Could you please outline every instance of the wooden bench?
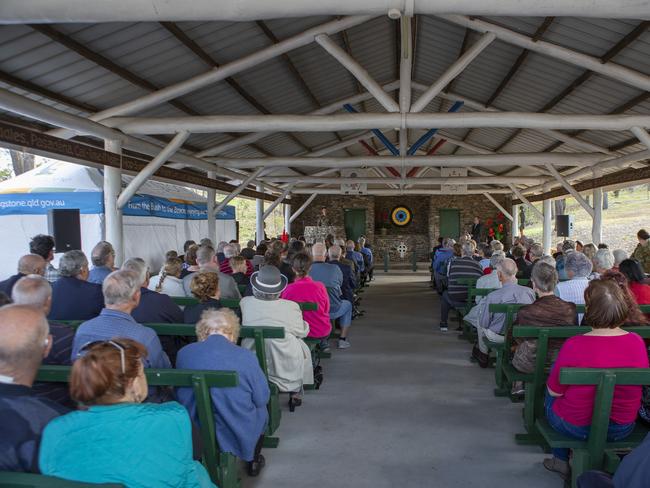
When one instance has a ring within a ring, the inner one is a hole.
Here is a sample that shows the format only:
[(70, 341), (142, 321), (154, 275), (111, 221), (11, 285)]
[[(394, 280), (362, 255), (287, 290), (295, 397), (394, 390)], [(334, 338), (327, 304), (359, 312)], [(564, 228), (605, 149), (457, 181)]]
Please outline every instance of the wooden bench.
[[(284, 338), (284, 329), (275, 327), (240, 327), (240, 339), (245, 338), (252, 338), (255, 342), (255, 352), (261, 368), (268, 380), (268, 372), (263, 339)], [(279, 443), (279, 439), (273, 435), (279, 426), (281, 418), (281, 409), (279, 403), (279, 390), (277, 386), (269, 381), (269, 386), (271, 394), (268, 406), (269, 420), (263, 446), (272, 448), (277, 447)], [(151, 323), (146, 323), (141, 325), (143, 325), (154, 330), (158, 336), (196, 337), (195, 325), (189, 324)], [(78, 327), (83, 321), (67, 321), (66, 324), (74, 328)]]
[[(171, 297), (176, 304), (180, 306), (185, 306), (198, 304), (199, 300), (193, 297)], [(219, 300), (222, 307), (227, 308), (235, 309), (239, 308), (240, 304), (240, 299), (230, 299), (224, 298)], [(297, 302), (299, 306), (302, 311), (312, 311), (317, 310), (317, 303), (313, 302)]]
[[(465, 316), (473, 307), (477, 305), (475, 299), (478, 297), (485, 297), (497, 288), (472, 288), (468, 290), (468, 308), (470, 303), (472, 304), (471, 306), (464, 315)], [(467, 340), (472, 343), (476, 342), (477, 336), (476, 329), (469, 323), (463, 320), (463, 329), (461, 334), (459, 335), (459, 339)]]
[[(514, 319), (514, 315), (524, 304), (500, 305), (494, 304), (490, 306), (490, 311), (496, 313), (507, 313), (506, 320), (503, 331), (505, 339), (504, 344), (499, 344), (490, 342), (489, 346), (495, 350), (497, 355), (497, 360), (495, 364), (495, 379), (497, 386), (495, 390), (495, 395), (500, 396), (510, 396), (512, 400), (517, 400), (510, 395), (512, 383), (516, 381), (526, 381), (528, 376), (514, 369), (511, 363), (512, 355), (511, 351), (513, 347), (511, 330), (513, 326)], [(585, 314), (585, 308), (584, 304), (576, 304), (576, 314)], [(644, 313), (650, 313), (650, 305), (642, 305), (638, 308)], [(645, 328), (639, 329), (639, 334), (645, 338)], [(569, 324), (562, 328), (575, 327), (575, 324)]]
[[(548, 358), (549, 341), (555, 339), (565, 339), (591, 331), (591, 327), (574, 325), (547, 327), (519, 325), (513, 328), (512, 337), (522, 339), (532, 339), (537, 341), (536, 359), (534, 372), (528, 375), (518, 372), (509, 361), (504, 371), (516, 380), (525, 382), (525, 390), (523, 414), (525, 433), (515, 435), (515, 441), (519, 444), (537, 444), (548, 447), (536, 429), (536, 420), (544, 417), (544, 401), (546, 381), (550, 370), (550, 362)], [(650, 339), (650, 327), (639, 326), (641, 327), (626, 327), (625, 330), (636, 333), (645, 339)]]
[(573, 451), (571, 481), (571, 486), (575, 488), (577, 484), (577, 478), (585, 471), (591, 469), (605, 469), (615, 467), (615, 450), (634, 448), (640, 444), (649, 432), (648, 428), (638, 423), (631, 435), (622, 441), (612, 442), (607, 442), (607, 436), (615, 385), (650, 385), (650, 369), (605, 369), (583, 368), (563, 368), (560, 373), (560, 383), (566, 385), (594, 385), (596, 389), (592, 420), (589, 436), (585, 442), (559, 433), (552, 428), (545, 418), (538, 418), (535, 425), (538, 431), (551, 448), (568, 448)]
[[(239, 487), (237, 459), (234, 455), (220, 451), (217, 439), (210, 388), (217, 388), (234, 387), (238, 385), (238, 374), (233, 371), (212, 371), (190, 370), (160, 369), (144, 369), (149, 386), (189, 387), (193, 389), (195, 398), (201, 436), (203, 444), (203, 462), (213, 482), (222, 488), (235, 488)], [(68, 382), (71, 366), (62, 366), (42, 365), (35, 380), (47, 382)]]
[(67, 480), (60, 478), (30, 473), (12, 472), (0, 472), (0, 487), (9, 488), (77, 488), (124, 488), (123, 484), (107, 483), (95, 484), (91, 483), (79, 482)]

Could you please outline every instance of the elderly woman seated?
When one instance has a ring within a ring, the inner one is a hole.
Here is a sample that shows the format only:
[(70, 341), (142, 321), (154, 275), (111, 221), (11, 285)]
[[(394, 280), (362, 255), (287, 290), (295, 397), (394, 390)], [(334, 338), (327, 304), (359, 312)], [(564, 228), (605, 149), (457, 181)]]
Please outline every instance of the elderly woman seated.
[(609, 270), (613, 268), (615, 261), (614, 255), (610, 249), (602, 248), (597, 250), (592, 260), (593, 267), (593, 271), (589, 277), (589, 279), (595, 279), (599, 278), (602, 274)]
[[(247, 469), (250, 476), (257, 476), (266, 462), (261, 454), (263, 435), (268, 419), (267, 405), (270, 395), (268, 384), (255, 355), (249, 351), (236, 345), (240, 328), (239, 318), (229, 309), (204, 311), (196, 326), (197, 342), (186, 346), (179, 351), (177, 359), (177, 367), (184, 369), (237, 371), (239, 380), (238, 386), (231, 388), (212, 388), (210, 393), (212, 398), (216, 425), (216, 436), (221, 451), (228, 452), (248, 462)], [(191, 388), (179, 388), (177, 392), (178, 399), (188, 410), (194, 420), (198, 422), (198, 417), (195, 397)]]
[[(619, 286), (611, 280), (592, 280), (584, 293), (586, 304), (585, 324), (592, 327), (591, 332), (569, 338), (562, 346), (547, 381), (547, 392), (545, 406), (546, 416), (551, 427), (562, 434), (585, 441), (589, 435), (595, 398), (595, 388), (587, 386), (564, 385), (559, 382), (560, 370), (567, 367), (586, 368), (648, 368), (648, 355), (643, 339), (637, 334), (626, 331), (620, 328), (628, 320), (629, 306)], [(610, 416), (607, 441), (618, 441), (624, 439), (633, 431), (642, 396), (642, 386), (616, 386)], [(552, 458), (544, 460), (544, 466), (551, 471), (557, 471), (565, 480), (570, 476), (569, 449), (554, 448)]]
[(196, 324), (205, 310), (210, 309), (220, 309), (221, 305), (219, 300), (220, 296), (219, 283), (219, 276), (217, 272), (208, 271), (204, 271), (194, 275), (192, 279), (190, 287), (193, 295), (199, 300), (198, 304), (186, 306), (184, 312), (184, 322), (187, 324)]
[(142, 363), (148, 352), (140, 343), (129, 339), (119, 338), (114, 340), (94, 342), (88, 345), (83, 356), (74, 363), (70, 379), (70, 392), (73, 399), (83, 405), (83, 409), (57, 418), (46, 425), (40, 446), (39, 465), (42, 474), (89, 483), (117, 483), (131, 487), (174, 487), (181, 486), (197, 488), (214, 487), (203, 465), (193, 459), (192, 425), (187, 410), (175, 402), (159, 404), (141, 403), (147, 395), (147, 382)]
[[(280, 391), (290, 393), (289, 407), (291, 411), (302, 403), (301, 395), (303, 384), (313, 384), (310, 349), (301, 339), (309, 334), (309, 324), (303, 320), (302, 312), (296, 302), (280, 299), (281, 294), (287, 286), (287, 278), (281, 274), (277, 267), (268, 265), (252, 275), (251, 279), (253, 296), (246, 297), (241, 300), (242, 324), (248, 326), (281, 327), (285, 332), (285, 337), (281, 339), (268, 339), (264, 340), (268, 369), (269, 381), (277, 385)], [(253, 339), (244, 339), (242, 346), (251, 349), (255, 348)]]
[[(554, 326), (577, 325), (576, 305), (565, 301), (554, 295), (554, 290), (559, 280), (556, 268), (542, 261), (534, 266), (531, 278), (533, 289), (537, 296), (536, 300), (531, 304), (523, 306), (518, 312), (514, 323), (515, 325), (540, 326), (549, 327)], [(512, 362), (513, 366), (518, 370), (524, 373), (533, 373), (535, 369), (537, 342), (533, 340), (515, 341), (516, 350)], [(554, 358), (562, 344), (562, 340), (556, 340), (549, 343), (548, 358)]]
[(309, 332), (308, 337), (321, 339), (321, 346), (324, 351), (329, 351), (328, 339), (332, 329), (329, 316), (330, 306), (329, 296), (325, 287), (322, 283), (313, 280), (309, 275), (312, 263), (312, 258), (306, 253), (298, 253), (294, 258), (292, 265), (296, 278), (294, 282), (288, 285), (281, 295), (283, 299), (299, 302), (313, 302), (317, 303), (317, 310), (311, 311), (304, 311), (303, 316), (309, 325)]
[[(555, 289), (555, 294), (564, 301), (571, 302), (577, 304), (585, 304), (584, 293), (589, 284), (588, 277), (592, 270), (592, 262), (585, 254), (578, 252), (570, 252), (565, 258), (565, 271), (569, 281), (559, 282)], [(578, 322), (581, 323), (583, 314), (579, 314)]]
[(172, 257), (167, 259), (159, 274), (150, 278), (148, 288), (153, 291), (171, 296), (185, 297), (185, 293), (182, 280), (180, 278), (182, 270), (182, 261), (176, 257)]

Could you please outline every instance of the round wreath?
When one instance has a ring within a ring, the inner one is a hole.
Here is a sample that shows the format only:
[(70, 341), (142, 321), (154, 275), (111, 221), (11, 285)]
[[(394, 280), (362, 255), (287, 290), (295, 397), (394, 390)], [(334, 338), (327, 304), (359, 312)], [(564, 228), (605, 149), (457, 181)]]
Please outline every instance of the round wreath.
[(403, 227), (409, 224), (412, 219), (412, 215), (411, 211), (408, 207), (404, 206), (396, 206), (391, 212), (391, 219), (393, 223), (398, 226)]

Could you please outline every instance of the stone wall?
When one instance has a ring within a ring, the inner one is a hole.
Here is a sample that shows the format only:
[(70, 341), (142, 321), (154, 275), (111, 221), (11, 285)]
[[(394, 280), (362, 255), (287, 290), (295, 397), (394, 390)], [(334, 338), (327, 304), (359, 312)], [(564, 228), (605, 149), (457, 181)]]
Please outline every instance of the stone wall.
[[(320, 208), (324, 206), (327, 207), (328, 215), (331, 225), (344, 227), (344, 209), (360, 209), (362, 208), (366, 210), (366, 235), (373, 243), (375, 232), (374, 196), (330, 195), (318, 195), (301, 215), (291, 224), (291, 234), (296, 237), (304, 234), (304, 226), (315, 225), (320, 213)], [(292, 195), (292, 211), (297, 210), (304, 202), (308, 197), (308, 195)]]
[[(444, 208), (451, 209), (461, 209), (460, 218), (461, 232), (466, 230), (470, 231), (475, 216), (479, 217), (484, 225), (488, 218), (494, 219), (500, 211), (488, 200), (482, 195), (434, 195), (430, 197), (430, 207), (432, 211), (429, 214), (429, 234), (431, 237), (431, 242), (434, 246), (439, 236), (440, 222), (438, 209)], [(511, 207), (511, 200), (508, 195), (493, 195), (496, 200), (508, 211)], [(511, 236), (511, 222), (505, 218), (504, 222), (507, 234), (507, 236)]]
[[(366, 235), (381, 258), (387, 248), (392, 259), (400, 260), (395, 248), (403, 241), (411, 251), (414, 247), (418, 250), (418, 258), (426, 260), (439, 235), (439, 208), (460, 209), (461, 231), (472, 229), (473, 217), (478, 216), (484, 224), (488, 218), (495, 218), (500, 211), (482, 195), (388, 196), (365, 196), (323, 195), (317, 197), (310, 205), (292, 224), (292, 236), (304, 235), (304, 226), (314, 225), (319, 215), (321, 206), (327, 207), (330, 221), (333, 225), (342, 227), (344, 223), (344, 208), (362, 208), (366, 210)], [(402, 228), (390, 224), (385, 236), (381, 235), (380, 229), (376, 227), (381, 220), (381, 212), (388, 212), (390, 219), (390, 212), (396, 205), (405, 205), (410, 208), (413, 214), (413, 220), (410, 225)], [(295, 212), (309, 196), (295, 194), (292, 198), (292, 208)], [(511, 198), (505, 195), (494, 195), (495, 199), (508, 210), (511, 208)], [(504, 222), (508, 237), (511, 231), (511, 222), (507, 218)], [(411, 259), (409, 255), (405, 260)]]
[[(392, 235), (417, 234), (428, 235), (428, 224), (430, 209), (430, 202), (428, 198), (416, 196), (377, 196), (375, 199), (375, 215), (377, 223), (388, 222), (387, 234)], [(411, 210), (412, 216), (412, 220), (408, 225), (401, 227), (392, 224), (391, 217), (391, 211), (398, 206), (405, 206)], [(380, 232), (376, 229), (376, 233)]]

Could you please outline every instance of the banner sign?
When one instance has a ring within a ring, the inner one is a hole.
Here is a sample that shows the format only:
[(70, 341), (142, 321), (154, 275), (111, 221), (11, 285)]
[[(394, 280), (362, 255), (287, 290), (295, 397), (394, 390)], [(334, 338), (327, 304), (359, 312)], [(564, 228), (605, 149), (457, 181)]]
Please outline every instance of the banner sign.
[(96, 214), (103, 213), (103, 192), (85, 191), (87, 192), (71, 192), (59, 193), (55, 192), (41, 193), (22, 193), (0, 194), (0, 215), (46, 215), (50, 209), (79, 209), (81, 214)]
[[(146, 195), (136, 195), (131, 198), (126, 206), (123, 210), (123, 215), (140, 216), (149, 216), (175, 219), (194, 220), (207, 220), (207, 207), (205, 203), (172, 200)], [(235, 220), (235, 206), (228, 206), (216, 216), (216, 220)]]
[[(22, 193), (0, 194), (0, 215), (46, 215), (50, 209), (79, 209), (81, 214), (100, 214), (104, 212), (103, 197), (103, 192), (87, 191), (85, 192), (74, 192)], [(207, 207), (205, 203), (194, 202), (182, 200), (173, 200), (147, 195), (134, 195), (123, 210), (123, 215), (132, 216), (147, 216), (165, 218), (189, 220), (207, 220)], [(216, 220), (235, 220), (236, 215), (235, 207), (228, 205), (217, 215)]]

